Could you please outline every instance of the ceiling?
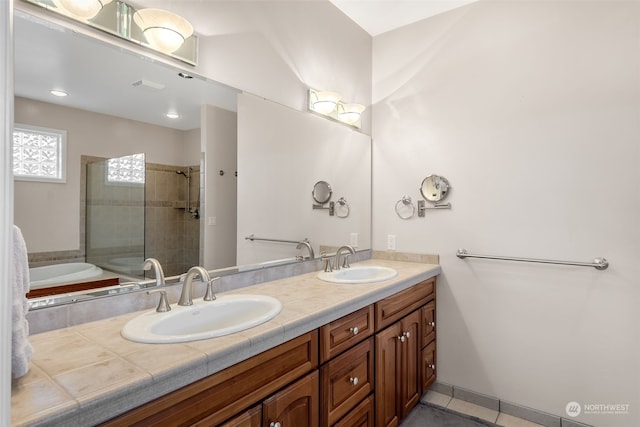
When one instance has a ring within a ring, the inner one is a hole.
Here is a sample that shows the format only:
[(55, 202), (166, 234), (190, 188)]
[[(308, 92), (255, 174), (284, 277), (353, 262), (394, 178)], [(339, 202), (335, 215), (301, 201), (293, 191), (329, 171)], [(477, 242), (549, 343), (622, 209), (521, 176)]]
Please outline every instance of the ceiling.
[[(98, 43), (52, 23), (47, 23), (23, 13), (16, 12), (15, 27), (15, 95), (24, 97), (136, 120), (182, 130), (194, 129), (200, 127), (200, 104), (214, 105), (229, 110), (235, 110), (237, 90), (218, 83), (200, 78), (188, 80), (178, 77), (178, 72), (173, 68), (152, 60), (144, 60), (139, 56), (103, 43)], [(329, 0), (361, 27), (374, 36), (469, 3), (474, 0)], [(64, 98), (55, 98), (48, 93), (52, 88), (64, 88), (70, 95)], [(177, 119), (169, 119), (164, 115), (170, 111), (177, 111), (182, 115)]]
[(427, 18), (473, 2), (474, 0), (329, 0), (352, 20), (371, 35), (375, 36), (392, 30)]

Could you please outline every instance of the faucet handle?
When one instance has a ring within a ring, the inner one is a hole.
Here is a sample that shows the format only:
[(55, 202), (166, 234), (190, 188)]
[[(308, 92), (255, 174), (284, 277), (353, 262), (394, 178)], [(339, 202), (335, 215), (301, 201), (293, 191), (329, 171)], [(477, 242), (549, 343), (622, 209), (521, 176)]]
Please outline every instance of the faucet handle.
[(350, 268), (349, 259), (350, 254), (349, 253), (345, 253), (347, 254), (344, 254), (342, 268)]
[(207, 287), (205, 295), (203, 299), (205, 301), (212, 301), (216, 299), (216, 296), (214, 295), (213, 288), (213, 283), (219, 281), (221, 277), (215, 277), (207, 282)]
[(171, 308), (168, 302), (167, 295), (165, 290), (152, 290), (147, 292), (148, 295), (158, 293), (160, 294), (160, 298), (158, 304), (156, 308), (156, 312), (166, 312), (171, 311)]
[(323, 270), (324, 268), (324, 272), (332, 272), (333, 270), (331, 259), (331, 258), (325, 255), (323, 255), (322, 258), (324, 265)]

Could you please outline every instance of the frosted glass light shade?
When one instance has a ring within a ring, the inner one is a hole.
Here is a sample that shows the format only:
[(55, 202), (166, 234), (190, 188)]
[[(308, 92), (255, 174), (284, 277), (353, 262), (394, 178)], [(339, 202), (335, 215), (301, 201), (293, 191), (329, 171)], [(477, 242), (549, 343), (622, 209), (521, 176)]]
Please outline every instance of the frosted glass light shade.
[(173, 53), (183, 44), (186, 38), (190, 37), (193, 33), (193, 27), (186, 19), (176, 14), (160, 9), (147, 8), (139, 10), (134, 13), (134, 21), (142, 30), (149, 45), (155, 49), (167, 53)]
[(341, 104), (338, 108), (338, 118), (342, 121), (351, 125), (355, 124), (360, 120), (361, 114), (366, 108), (364, 105), (352, 103), (350, 104)]
[(53, 0), (54, 5), (64, 13), (81, 20), (87, 20), (96, 16), (106, 4), (111, 3), (112, 0)]
[(312, 109), (317, 112), (323, 114), (329, 114), (335, 110), (340, 99), (341, 95), (337, 93), (333, 92), (323, 91), (317, 91), (312, 93), (316, 96), (311, 99)]

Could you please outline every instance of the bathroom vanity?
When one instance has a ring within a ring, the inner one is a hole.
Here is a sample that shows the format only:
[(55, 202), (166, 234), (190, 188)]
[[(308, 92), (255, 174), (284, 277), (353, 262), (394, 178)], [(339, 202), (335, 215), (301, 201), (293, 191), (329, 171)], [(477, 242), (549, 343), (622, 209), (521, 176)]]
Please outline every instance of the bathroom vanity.
[(138, 313), (34, 336), (34, 350), (49, 350), (56, 336), (80, 335), (99, 351), (111, 353), (131, 369), (127, 379), (118, 372), (106, 372), (107, 380), (122, 384), (97, 384), (90, 372), (104, 372), (106, 362), (85, 367), (84, 376), (76, 375), (80, 369), (62, 368), (51, 356), (34, 359), (34, 364), (72, 397), (66, 405), (39, 410), (37, 395), (44, 387), (29, 387), (28, 378), (22, 392), (14, 390), (13, 425), (45, 425), (58, 422), (93, 423), (107, 426), (142, 425), (305, 426), (395, 426), (419, 402), (419, 397), (435, 379), (435, 280), (441, 269), (438, 265), (369, 259), (357, 265), (381, 265), (396, 269), (399, 276), (382, 282), (361, 284), (338, 284), (322, 282), (314, 272), (232, 291), (238, 293), (271, 295), (283, 303), (283, 311), (272, 320), (260, 326), (228, 336), (180, 344), (144, 344), (129, 342), (119, 336), (119, 329)]

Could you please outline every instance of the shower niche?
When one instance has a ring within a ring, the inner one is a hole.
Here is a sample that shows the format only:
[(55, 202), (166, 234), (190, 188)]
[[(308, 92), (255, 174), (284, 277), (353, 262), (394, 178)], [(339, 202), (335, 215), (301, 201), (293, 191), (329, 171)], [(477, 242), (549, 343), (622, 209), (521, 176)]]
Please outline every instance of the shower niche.
[(112, 159), (91, 159), (86, 164), (85, 245), (87, 262), (130, 279), (141, 279), (148, 275), (152, 277), (153, 273), (142, 269), (144, 259), (152, 257), (160, 261), (167, 276), (176, 275), (199, 263), (200, 231), (199, 217), (200, 201), (200, 165), (181, 166), (147, 163), (144, 154), (136, 154)]

